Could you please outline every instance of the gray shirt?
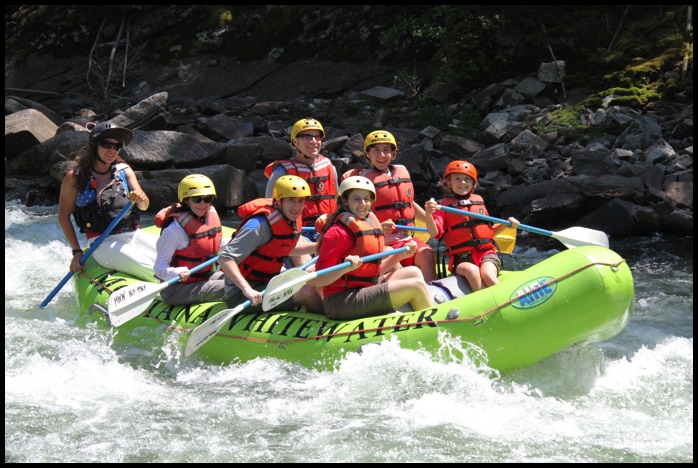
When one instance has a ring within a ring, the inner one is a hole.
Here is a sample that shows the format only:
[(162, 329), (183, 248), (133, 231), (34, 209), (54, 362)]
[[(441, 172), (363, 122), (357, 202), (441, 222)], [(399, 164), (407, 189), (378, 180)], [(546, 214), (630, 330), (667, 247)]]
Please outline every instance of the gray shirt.
[[(264, 215), (256, 215), (248, 220), (243, 226), (238, 229), (232, 241), (221, 248), (220, 257), (235, 261), (238, 266), (254, 251), (271, 241), (273, 236), (271, 226)], [(227, 299), (242, 293), (238, 286), (226, 276), (225, 280), (226, 288), (225, 295)]]

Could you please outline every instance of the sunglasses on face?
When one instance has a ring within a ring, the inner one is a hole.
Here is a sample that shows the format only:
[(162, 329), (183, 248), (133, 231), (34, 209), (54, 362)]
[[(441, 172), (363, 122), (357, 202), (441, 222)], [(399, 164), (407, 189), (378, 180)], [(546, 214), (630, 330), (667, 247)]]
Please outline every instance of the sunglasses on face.
[(203, 196), (205, 197), (198, 196), (194, 196), (189, 198), (196, 204), (203, 202), (202, 201), (208, 204), (210, 204), (215, 200), (215, 196)]
[(296, 137), (302, 139), (308, 142), (312, 141), (314, 139), (320, 142), (323, 138), (323, 136), (319, 134), (300, 134)]
[(106, 149), (114, 149), (119, 150), (124, 146), (120, 143), (116, 143), (104, 141), (99, 141), (98, 144), (102, 147)]

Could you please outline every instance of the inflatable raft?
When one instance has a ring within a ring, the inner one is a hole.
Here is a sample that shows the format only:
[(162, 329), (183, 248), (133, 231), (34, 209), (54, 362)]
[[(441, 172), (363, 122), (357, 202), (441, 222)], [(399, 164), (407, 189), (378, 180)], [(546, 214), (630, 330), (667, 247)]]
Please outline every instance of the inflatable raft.
[[(240, 313), (225, 323), (218, 333), (199, 348), (190, 358), (214, 364), (248, 361), (260, 357), (271, 357), (298, 363), (311, 368), (330, 369), (348, 353), (359, 352), (364, 345), (394, 338), (405, 348), (425, 350), (437, 356), (442, 345), (442, 334), (460, 341), (472, 359), (504, 372), (529, 366), (573, 345), (608, 340), (624, 329), (634, 307), (634, 288), (632, 274), (624, 259), (610, 249), (596, 246), (583, 246), (562, 251), (522, 271), (503, 271), (498, 285), (468, 295), (466, 281), (447, 278), (431, 286), (438, 305), (430, 309), (400, 312), (349, 321), (336, 321), (322, 315), (296, 311), (256, 313)], [(191, 330), (228, 307), (223, 303), (206, 303), (188, 306), (168, 306), (158, 296), (148, 306), (143, 314), (119, 326), (117, 336), (121, 340), (137, 335), (143, 327), (159, 327), (177, 335), (184, 348)], [(84, 272), (74, 276), (78, 304), (87, 319), (108, 322), (106, 311), (110, 294), (136, 281), (127, 275), (100, 267), (91, 257), (86, 263)]]

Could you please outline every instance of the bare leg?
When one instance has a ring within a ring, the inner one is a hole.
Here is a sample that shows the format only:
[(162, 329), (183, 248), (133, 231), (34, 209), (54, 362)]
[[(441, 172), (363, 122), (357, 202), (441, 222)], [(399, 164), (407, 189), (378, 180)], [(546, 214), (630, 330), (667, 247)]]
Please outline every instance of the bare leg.
[(484, 287), (489, 287), (495, 285), (499, 283), (498, 277), (498, 273), (496, 265), (490, 261), (486, 261), (481, 264), (480, 269), (482, 280)]
[(413, 310), (419, 310), (435, 306), (433, 300), (420, 269), (414, 266), (401, 268), (393, 274), (388, 284), (391, 302), (395, 309), (409, 302)]
[(432, 248), (422, 248), (415, 254), (414, 261), (414, 265), (418, 267), (422, 272), (425, 282), (428, 283), (436, 279), (436, 255)]
[(324, 314), (324, 310), (322, 304), (322, 297), (315, 288), (307, 284), (306, 284), (292, 297), (295, 303), (305, 307), (309, 312), (319, 314)]
[(478, 291), (482, 288), (482, 280), (480, 275), (480, 269), (472, 263), (468, 262), (462, 262), (457, 266), (456, 270), (456, 274), (464, 277), (468, 282), (473, 292)]

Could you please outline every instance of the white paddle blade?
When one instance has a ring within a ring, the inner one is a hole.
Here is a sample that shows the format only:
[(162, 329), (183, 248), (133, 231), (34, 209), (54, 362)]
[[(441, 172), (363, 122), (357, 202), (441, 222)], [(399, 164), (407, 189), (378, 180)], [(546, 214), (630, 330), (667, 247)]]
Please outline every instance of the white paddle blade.
[(569, 248), (591, 245), (595, 245), (609, 248), (609, 240), (607, 234), (601, 231), (582, 227), (573, 227), (557, 232), (553, 232), (552, 237), (557, 239)]
[(262, 307), (265, 312), (281, 304), (293, 296), (306, 282), (316, 278), (316, 273), (308, 273), (296, 268), (292, 268), (274, 277), (268, 284), (263, 299)]
[(159, 292), (168, 286), (168, 283), (155, 284), (157, 283), (137, 282), (116, 291), (110, 295), (108, 302), (108, 317), (112, 326), (119, 326), (138, 316), (146, 310), (149, 305)]
[(231, 309), (226, 309), (222, 310), (213, 317), (192, 330), (187, 342), (184, 353), (187, 358), (202, 346), (220, 331), (224, 324), (230, 320), (250, 304), (249, 300)]

